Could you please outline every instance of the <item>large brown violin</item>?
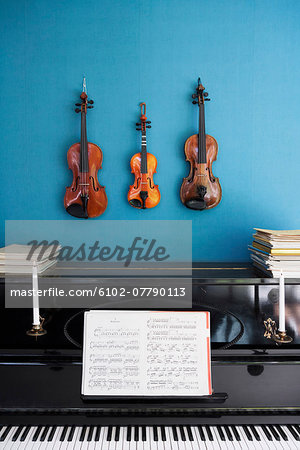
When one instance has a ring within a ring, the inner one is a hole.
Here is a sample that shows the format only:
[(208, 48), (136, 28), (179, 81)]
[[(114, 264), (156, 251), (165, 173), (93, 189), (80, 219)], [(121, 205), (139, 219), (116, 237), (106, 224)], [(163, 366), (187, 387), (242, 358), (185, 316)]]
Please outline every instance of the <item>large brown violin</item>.
[(86, 91), (85, 77), (83, 83), (83, 91), (80, 96), (81, 103), (76, 103), (77, 108), (75, 109), (76, 113), (81, 112), (81, 138), (80, 143), (73, 144), (69, 149), (67, 155), (68, 166), (73, 171), (73, 181), (71, 186), (67, 187), (64, 199), (64, 205), (66, 210), (69, 214), (78, 218), (91, 218), (100, 216), (105, 210), (107, 206), (107, 198), (104, 186), (99, 185), (97, 176), (98, 172), (101, 168), (103, 156), (100, 148), (96, 145), (87, 141), (86, 120), (87, 109), (93, 108), (93, 100), (89, 100)]
[(146, 104), (141, 102), (141, 112), (140, 123), (135, 124), (141, 128), (136, 129), (141, 131), (141, 152), (134, 155), (131, 159), (130, 164), (132, 173), (135, 175), (135, 179), (134, 183), (130, 188), (128, 194), (128, 201), (132, 207), (141, 209), (152, 208), (158, 204), (160, 200), (160, 192), (157, 185), (154, 184), (153, 179), (153, 174), (156, 173), (157, 161), (154, 155), (147, 152), (146, 128), (151, 128), (150, 121), (147, 120), (146, 113)]
[(190, 162), (190, 172), (188, 177), (184, 178), (180, 191), (180, 197), (183, 204), (190, 209), (199, 210), (210, 209), (216, 206), (220, 202), (222, 195), (221, 187), (218, 178), (214, 177), (212, 170), (212, 163), (217, 159), (218, 145), (215, 139), (211, 135), (206, 135), (205, 130), (204, 102), (210, 100), (207, 95), (199, 77), (196, 93), (192, 95), (193, 100), (192, 104), (198, 104), (199, 108), (199, 133), (191, 136), (186, 140), (185, 147), (185, 152), (186, 160)]

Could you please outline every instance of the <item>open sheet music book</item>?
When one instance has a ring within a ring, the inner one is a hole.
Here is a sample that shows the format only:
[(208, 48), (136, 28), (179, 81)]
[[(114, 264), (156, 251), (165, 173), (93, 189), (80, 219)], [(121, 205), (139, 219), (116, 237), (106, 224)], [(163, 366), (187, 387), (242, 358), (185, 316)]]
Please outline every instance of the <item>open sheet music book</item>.
[(82, 385), (82, 397), (104, 396), (202, 396), (211, 394), (210, 335), (209, 313), (194, 311), (126, 311), (111, 310), (85, 312)]

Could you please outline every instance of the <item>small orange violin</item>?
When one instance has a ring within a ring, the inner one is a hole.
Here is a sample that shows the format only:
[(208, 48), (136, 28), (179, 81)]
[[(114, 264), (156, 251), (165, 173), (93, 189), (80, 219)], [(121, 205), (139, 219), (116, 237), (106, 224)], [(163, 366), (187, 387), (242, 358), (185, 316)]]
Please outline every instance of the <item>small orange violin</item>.
[(137, 130), (141, 131), (141, 152), (136, 154), (132, 157), (130, 162), (131, 170), (135, 177), (134, 184), (130, 186), (127, 198), (130, 205), (136, 208), (142, 209), (153, 208), (160, 202), (160, 192), (157, 185), (154, 184), (153, 178), (153, 174), (156, 173), (157, 161), (154, 155), (147, 152), (146, 128), (151, 128), (150, 121), (147, 120), (146, 113), (146, 104), (141, 102), (141, 112), (140, 123), (135, 124), (139, 127)]

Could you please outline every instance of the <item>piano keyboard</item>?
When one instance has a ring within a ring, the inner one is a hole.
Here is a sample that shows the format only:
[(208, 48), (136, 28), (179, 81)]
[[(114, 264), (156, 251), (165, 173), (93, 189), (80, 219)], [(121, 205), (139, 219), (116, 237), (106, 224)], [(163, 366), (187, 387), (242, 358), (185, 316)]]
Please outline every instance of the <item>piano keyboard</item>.
[(84, 450), (169, 450), (173, 449), (178, 450), (210, 450), (255, 449), (259, 450), (276, 449), (300, 449), (300, 425), (235, 425), (163, 426), (52, 426), (13, 426), (8, 426), (0, 426), (0, 449), (24, 450), (22, 449), (47, 450), (53, 449), (62, 450), (69, 450), (73, 449)]

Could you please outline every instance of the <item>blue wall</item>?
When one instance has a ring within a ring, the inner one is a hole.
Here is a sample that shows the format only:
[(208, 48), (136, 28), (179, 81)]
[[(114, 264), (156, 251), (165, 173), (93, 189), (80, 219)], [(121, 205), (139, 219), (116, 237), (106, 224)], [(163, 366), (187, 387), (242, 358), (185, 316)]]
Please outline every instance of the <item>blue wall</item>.
[[(2, 245), (4, 241), (4, 219), (71, 219), (62, 207), (65, 188), (72, 179), (66, 160), (67, 148), (79, 138), (80, 119), (72, 109), (78, 99), (83, 73), (87, 78), (88, 93), (95, 101), (95, 108), (88, 116), (88, 139), (102, 147), (104, 155), (103, 169), (98, 178), (106, 187), (109, 203), (107, 210), (98, 220), (115, 219), (193, 219), (193, 260), (248, 260), (247, 246), (253, 226), (272, 228), (300, 228), (299, 196), (300, 180), (300, 2), (296, 0), (73, 0), (1, 0), (1, 187), (0, 220)], [(197, 212), (186, 209), (180, 202), (179, 191), (182, 179), (189, 171), (184, 159), (183, 146), (186, 138), (197, 131), (197, 108), (191, 104), (191, 97), (199, 74), (212, 99), (206, 109), (207, 132), (215, 137), (219, 144), (219, 157), (213, 168), (222, 185), (223, 199), (219, 206), (211, 211)], [(153, 210), (139, 211), (129, 206), (126, 199), (128, 187), (132, 182), (128, 161), (139, 148), (139, 137), (134, 125), (138, 118), (140, 101), (147, 101), (147, 112), (153, 126), (148, 135), (149, 150), (158, 158), (158, 171), (155, 181), (159, 185), (162, 195), (161, 203)]]

